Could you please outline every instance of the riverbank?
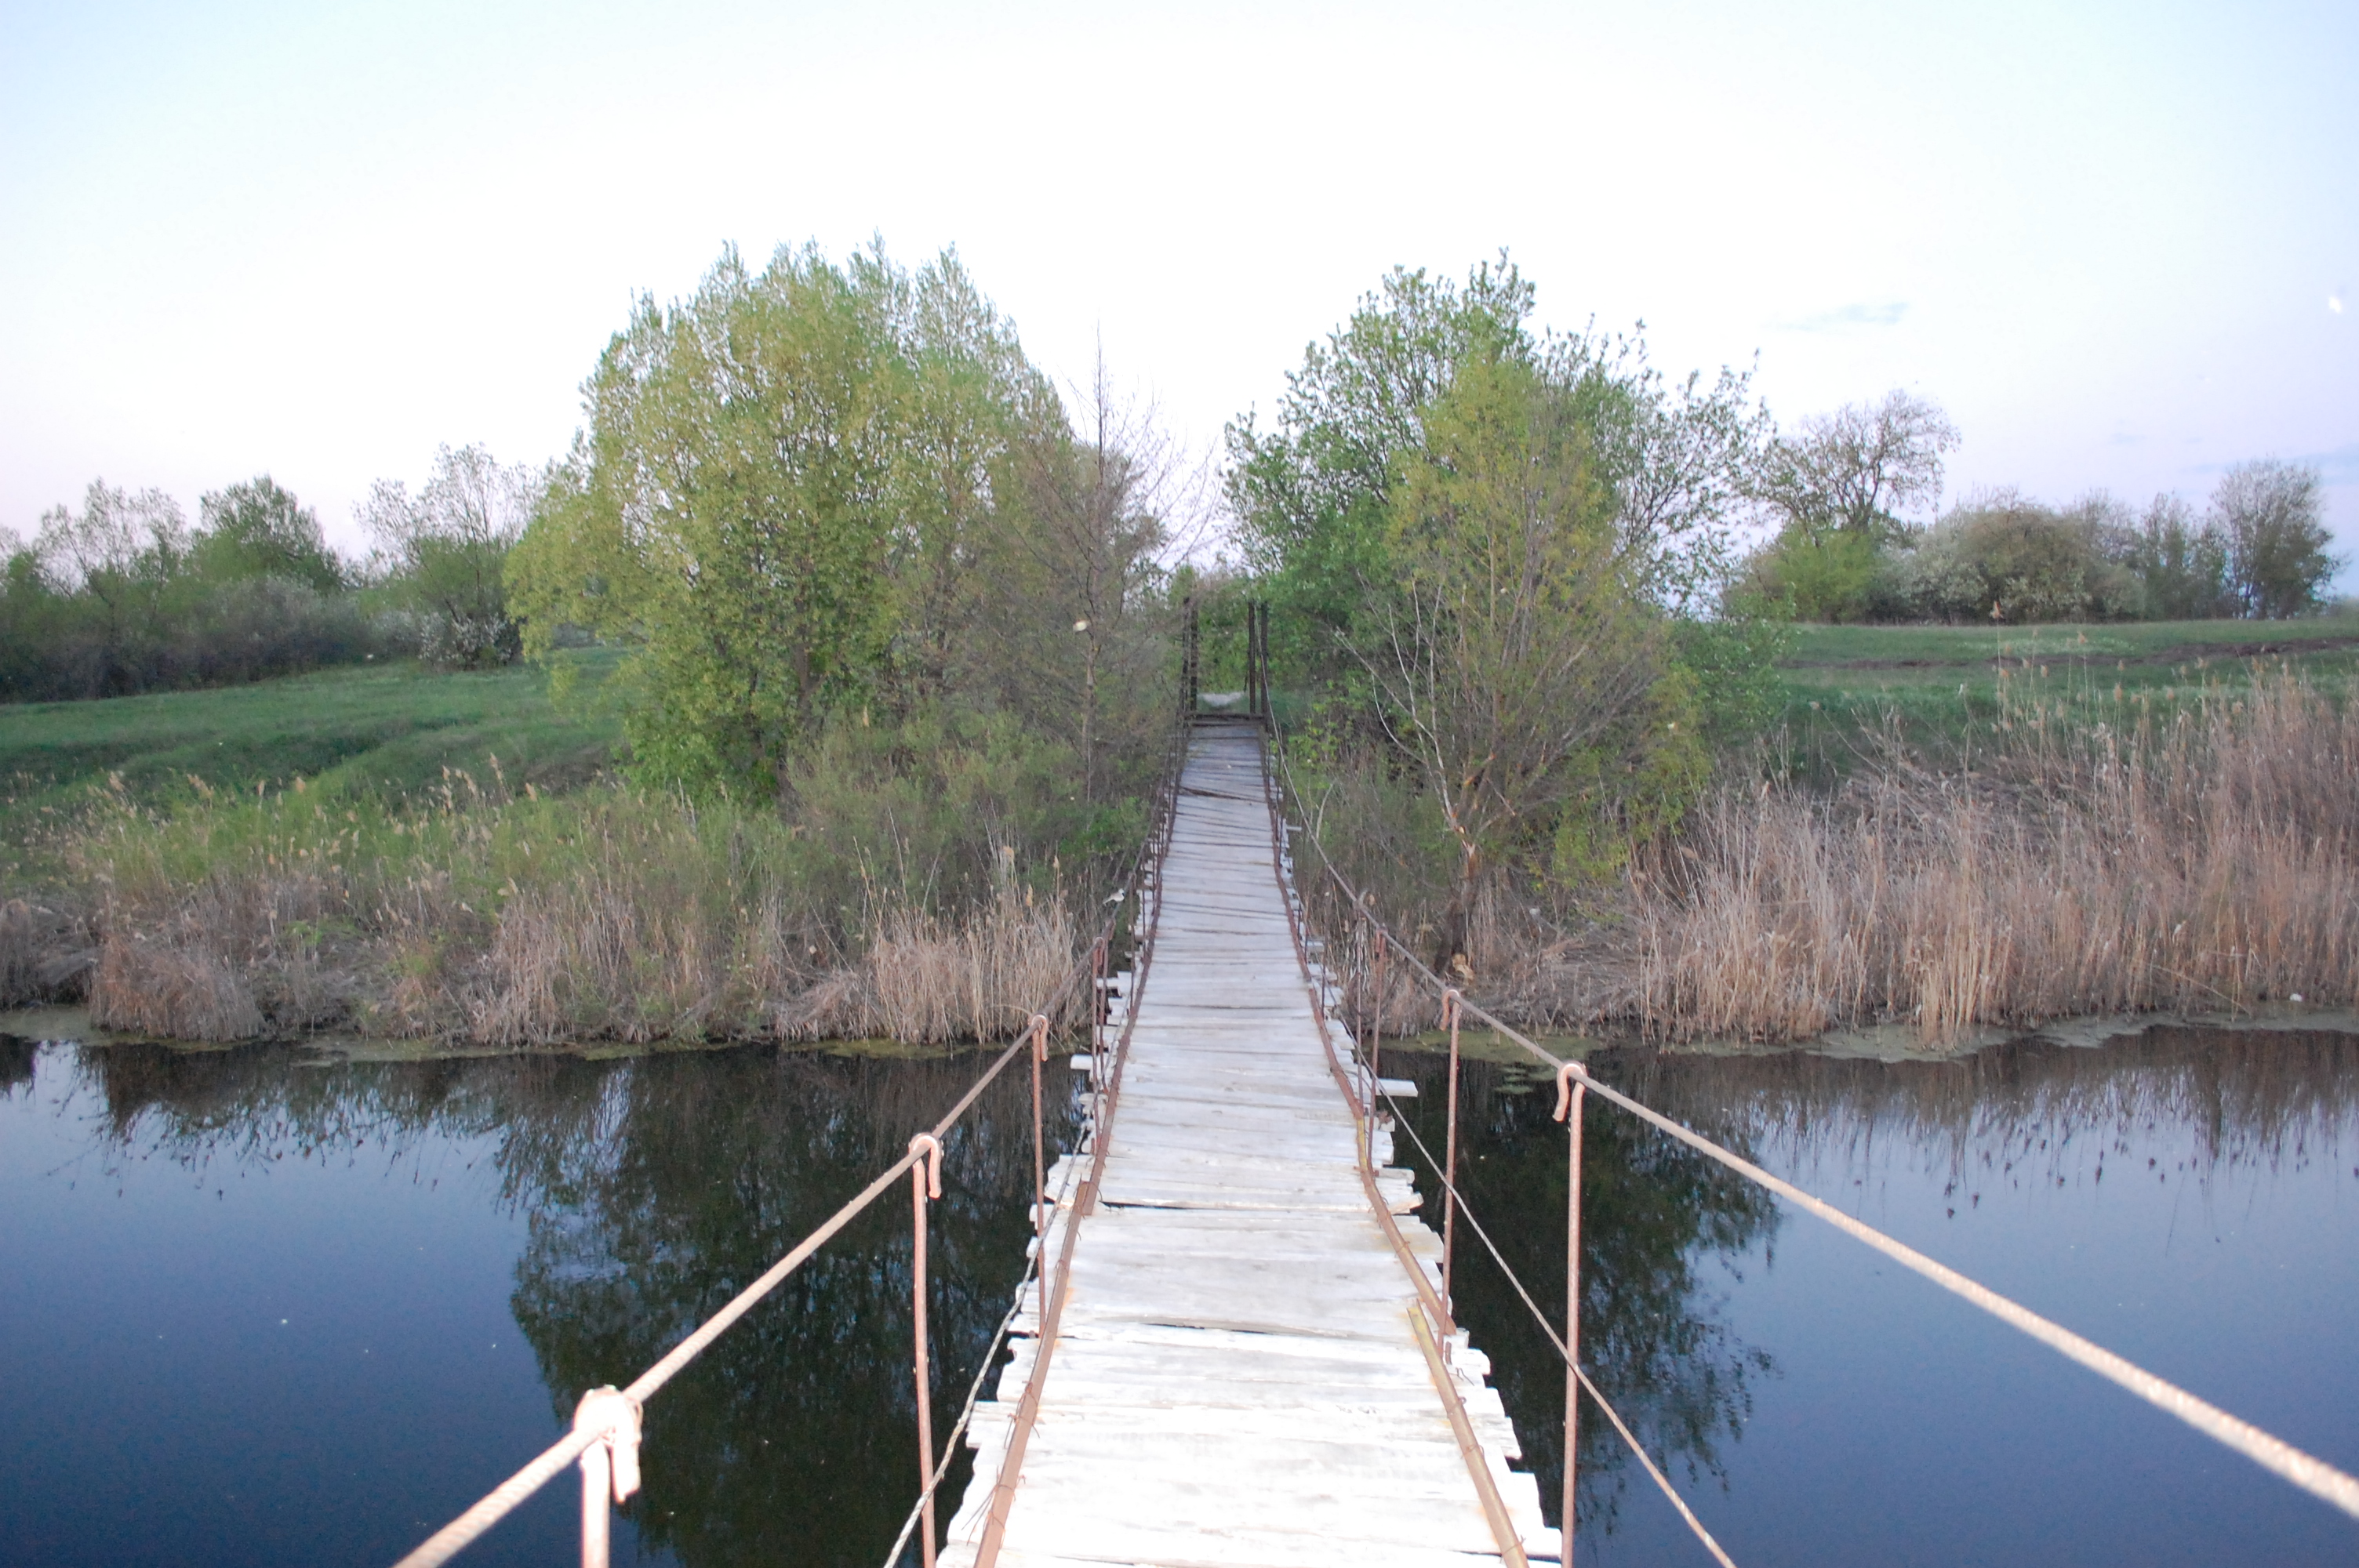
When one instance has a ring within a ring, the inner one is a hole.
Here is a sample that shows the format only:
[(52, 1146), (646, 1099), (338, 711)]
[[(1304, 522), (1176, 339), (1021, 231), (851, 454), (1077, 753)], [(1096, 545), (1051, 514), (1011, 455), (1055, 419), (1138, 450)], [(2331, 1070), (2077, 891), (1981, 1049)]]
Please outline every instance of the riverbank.
[[(918, 1044), (1006, 1036), (1062, 977), (1083, 941), (1082, 921), (1147, 827), (1137, 794), (1073, 802), (1065, 752), (985, 712), (840, 727), (797, 768), (792, 810), (631, 789), (609, 772), (614, 732), (552, 709), (530, 671), (478, 677), (367, 670), (247, 689), (7, 712), (0, 749), (22, 787), (7, 807), (22, 833), (0, 908), (0, 1003), (78, 1000), (125, 1033), (199, 1040), (343, 1036), (485, 1050), (887, 1036)], [(1503, 884), (1472, 924), (1470, 992), (1525, 1026), (1688, 1041), (1808, 1041), (1851, 1030), (1913, 1032), (1924, 1046), (2094, 1015), (2238, 1021), (2272, 1007), (2359, 1005), (2359, 726), (2346, 706), (2348, 642), (2332, 618), (2287, 629), (2268, 658), (2215, 660), (2206, 648), (2250, 649), (2251, 622), (2005, 635), (1976, 628), (1815, 628), (1783, 675), (1819, 728), (1721, 758), (1719, 785), (1607, 882), (1547, 890), (1527, 912)], [(1331, 770), (1319, 800), (1296, 803), (1404, 938), (1425, 944), (1450, 876), (1415, 797)], [(1430, 1006), (1397, 983), (1399, 1017)], [(1792, 765), (1798, 748), (1843, 766)]]
[[(1419, 857), (1416, 813), (1360, 774), (1332, 770), (1291, 804), (1353, 887), (1367, 891), (1390, 928), (1490, 1008), (1530, 1029), (1634, 1032), (1655, 1040), (1792, 1042), (1853, 1030), (1905, 1027), (1930, 1044), (1988, 1031), (2021, 1032), (2055, 1020), (2122, 1015), (2238, 1020), (2276, 1006), (2359, 1006), (2359, 719), (2341, 690), (2282, 663), (2210, 672), (2196, 685), (2142, 693), (2091, 687), (2059, 691), (1998, 675), (1996, 706), (1943, 753), (1867, 730), (1854, 735), (1850, 769), (1832, 781), (1779, 771), (1774, 756), (1725, 760), (1721, 780), (1674, 832), (1644, 848), (1610, 886), (1528, 907), (1497, 878), (1478, 905), (1463, 968), (1430, 946), (1436, 856)], [(1355, 915), (1312, 874), (1313, 917), (1333, 941), (1354, 941)], [(1432, 1003), (1395, 969), (1386, 1006), (1398, 1017), (1429, 1015)]]

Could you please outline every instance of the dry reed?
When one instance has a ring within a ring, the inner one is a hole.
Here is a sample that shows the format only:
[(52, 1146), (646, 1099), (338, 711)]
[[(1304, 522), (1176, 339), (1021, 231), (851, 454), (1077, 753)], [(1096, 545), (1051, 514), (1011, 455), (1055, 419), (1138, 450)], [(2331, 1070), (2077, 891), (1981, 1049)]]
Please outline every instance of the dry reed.
[(1945, 776), (1889, 765), (1825, 798), (1772, 787), (1722, 794), (1694, 816), (1683, 842), (1632, 878), (1630, 899), (1637, 1022), (1658, 1035), (1793, 1039), (1862, 1022), (1912, 1021), (1930, 1038), (1972, 1026), (2147, 1010), (2216, 1012), (2283, 999), (2347, 1006), (2359, 993), (2359, 719), (2288, 675), (2212, 691), (2180, 712), (2122, 723), (2028, 712), (2010, 720), (2001, 746), (1969, 773)]
[[(1011, 848), (989, 893), (960, 916), (874, 886), (831, 921), (793, 834), (773, 816), (609, 790), (551, 803), (481, 791), (462, 777), (436, 807), (387, 817), (301, 800), (211, 804), (173, 817), (124, 809), (80, 846), (102, 910), (92, 1016), (101, 1027), (164, 1037), (226, 1041), (330, 1028), (529, 1048), (587, 1040), (651, 1041), (889, 1035), (914, 1044), (1008, 1036), (1059, 988), (1080, 949), (1074, 920), (1061, 894), (1024, 890)], [(16, 915), (0, 911), (0, 980), (16, 969)]]

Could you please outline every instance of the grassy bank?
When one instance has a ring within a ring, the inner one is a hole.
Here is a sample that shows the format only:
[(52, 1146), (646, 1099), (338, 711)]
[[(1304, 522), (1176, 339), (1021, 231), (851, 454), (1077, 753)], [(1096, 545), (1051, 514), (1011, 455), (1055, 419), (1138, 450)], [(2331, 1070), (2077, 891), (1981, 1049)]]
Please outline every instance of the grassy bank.
[[(985, 708), (836, 726), (798, 762), (778, 806), (635, 789), (614, 776), (614, 730), (551, 705), (537, 671), (450, 676), (398, 668), (342, 671), (227, 690), (0, 710), (11, 847), (0, 914), (0, 1003), (85, 994), (101, 1025), (169, 1037), (224, 1039), (333, 1031), (527, 1048), (565, 1042), (887, 1035), (913, 1043), (1005, 1035), (1063, 972), (1087, 916), (1146, 827), (1136, 778), (1110, 800), (1078, 800), (1072, 752)], [(1788, 721), (1762, 754), (1734, 755), (1682, 824), (1604, 882), (1487, 896), (1465, 935), (1478, 990), (1536, 1025), (1637, 1027), (1661, 1036), (1790, 1039), (1854, 1024), (1907, 1022), (1929, 1034), (2081, 1013), (2359, 1001), (2359, 725), (2347, 704), (2357, 622), (2330, 618), (2280, 627), (2233, 622), (2080, 629), (1800, 628), (1782, 675)], [(1345, 766), (1302, 740), (1300, 811), (1405, 937), (1429, 942), (1453, 865), (1433, 806), (1395, 772)]]
[[(1787, 722), (1756, 753), (1723, 755), (1717, 781), (1679, 826), (1586, 895), (1495, 887), (1468, 934), (1474, 988), (1493, 1004), (1538, 1027), (1633, 1028), (1661, 1038), (1788, 1041), (1855, 1025), (1905, 1022), (1930, 1040), (1976, 1027), (2149, 1010), (2210, 1014), (2286, 1001), (2345, 1008), (2359, 1000), (2359, 714), (2349, 704), (2359, 620), (2327, 618), (2284, 626), (2206, 622), (2013, 633), (1982, 628), (1799, 628), (1784, 669)], [(1385, 769), (1326, 766), (1314, 747), (1304, 751), (1298, 803), (1354, 885), (1372, 890), (1392, 929), (1424, 950), (1451, 860), (1430, 805)], [(1430, 1008), (1396, 986), (1396, 1018), (1422, 1018)]]
[[(160, 807), (197, 800), (194, 780), (223, 795), (281, 787), (299, 776), (325, 788), (398, 799), (419, 797), (440, 784), (446, 767), (490, 780), (497, 768), (520, 788), (528, 782), (544, 793), (585, 784), (609, 764), (619, 730), (611, 720), (554, 707), (542, 671), (518, 665), (483, 674), (445, 674), (404, 663), (344, 668), (231, 687), (108, 699), (0, 706), (0, 890), (14, 892), (56, 884), (64, 839), (92, 807), (130, 803)], [(602, 677), (612, 659), (596, 653), (582, 655), (591, 685)]]
[(1965, 766), (1973, 744), (1995, 732), (2010, 708), (2065, 704), (2087, 712), (2109, 697), (2173, 704), (2221, 681), (2249, 677), (2255, 667), (2292, 668), (2325, 690), (2344, 690), (2359, 666), (2359, 613), (2344, 612), (2289, 622), (2218, 621), (2032, 626), (1796, 626), (1779, 670), (1784, 700), (1776, 741), (1777, 765), (1827, 784), (1897, 745), (1925, 762)]
[(1146, 825), (1136, 800), (1079, 800), (1073, 755), (988, 710), (919, 713), (896, 726), (842, 723), (809, 750), (788, 782), (791, 807), (635, 789), (612, 773), (614, 730), (550, 706), (537, 671), (454, 676), (400, 670), (339, 672), (236, 689), (0, 710), (0, 749), (18, 784), (8, 808), (19, 835), (0, 913), (0, 1004), (85, 995), (99, 1027), (166, 1037), (228, 1040), (330, 1030), (526, 1047), (570, 1041), (887, 1035), (914, 1043), (1005, 1035), (1056, 987), (1082, 940), (1074, 908), (1092, 907)]

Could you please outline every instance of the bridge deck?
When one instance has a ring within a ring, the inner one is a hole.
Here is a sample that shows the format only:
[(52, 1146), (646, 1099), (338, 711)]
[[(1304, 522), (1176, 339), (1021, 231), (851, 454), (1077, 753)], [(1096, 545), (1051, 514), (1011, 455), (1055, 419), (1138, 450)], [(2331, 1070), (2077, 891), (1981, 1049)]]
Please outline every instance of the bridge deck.
[[(1246, 1565), (1401, 1564), (1473, 1568), (1500, 1553), (1414, 1327), (1415, 1287), (1375, 1217), (1358, 1170), (1353, 1114), (1330, 1071), (1292, 941), (1273, 855), (1257, 737), (1208, 729), (1194, 739), (1155, 909), (1157, 945), (1140, 997), (1096, 1207), (1079, 1223), (1068, 1294), (998, 1558), (1011, 1568), (1063, 1563)], [(975, 1476), (945, 1535), (944, 1568), (972, 1564), (1038, 1345), (1026, 1336), (972, 1427)], [(1459, 1340), (1451, 1372), (1490, 1472), (1529, 1554), (1555, 1556), (1531, 1477), (1506, 1470), (1516, 1442), (1480, 1355)], [(1379, 1172), (1379, 1190), (1437, 1289), (1440, 1238), (1407, 1213), (1417, 1202), (1407, 1172)], [(1378, 1131), (1378, 1165), (1390, 1159), (1389, 1134)]]

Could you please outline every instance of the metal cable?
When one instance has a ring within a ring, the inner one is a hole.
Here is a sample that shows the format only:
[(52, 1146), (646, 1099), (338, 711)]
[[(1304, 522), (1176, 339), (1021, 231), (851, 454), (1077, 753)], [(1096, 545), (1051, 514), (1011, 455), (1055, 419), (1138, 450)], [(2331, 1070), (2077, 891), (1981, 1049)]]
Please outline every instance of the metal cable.
[[(1986, 1287), (1834, 1207), (1592, 1076), (1579, 1063), (1560, 1059), (1480, 1006), (1462, 1001), (1462, 1007), (1553, 1070), (1569, 1070), (1582, 1084), (1650, 1124), (1776, 1194), (2150, 1403), (2354, 1519), (2359, 1519), (2359, 1478), (2322, 1461)], [(1381, 929), (1371, 907), (1338, 870), (1307, 825), (1304, 833), (1344, 898)], [(1450, 987), (1408, 949), (1401, 954), (1415, 971), (1440, 990)], [(1277, 750), (1289, 794), (1294, 793), (1290, 768), (1281, 745)]]

